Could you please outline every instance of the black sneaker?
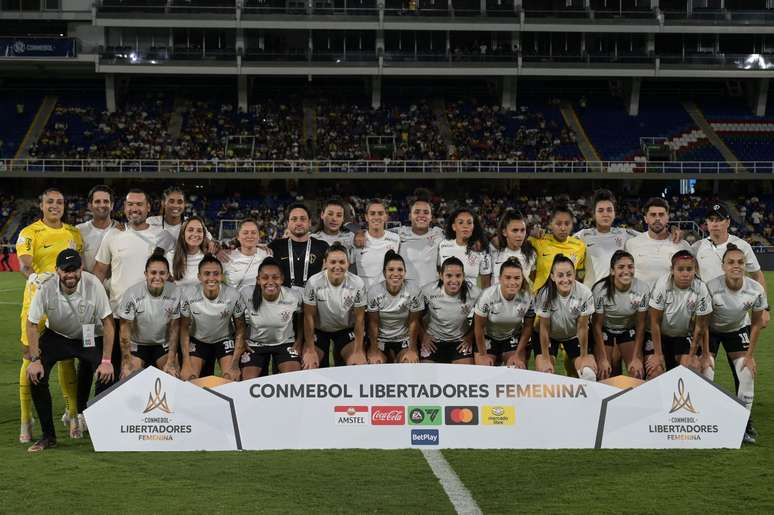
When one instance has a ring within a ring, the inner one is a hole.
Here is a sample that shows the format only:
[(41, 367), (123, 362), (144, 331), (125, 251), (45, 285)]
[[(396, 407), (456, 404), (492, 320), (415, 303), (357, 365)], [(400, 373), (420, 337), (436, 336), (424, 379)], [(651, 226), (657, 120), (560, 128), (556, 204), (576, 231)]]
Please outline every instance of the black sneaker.
[(43, 437), (30, 447), (28, 448), (28, 452), (35, 453), (40, 452), (46, 449), (56, 447), (57, 443), (55, 438)]
[(758, 432), (754, 426), (752, 425), (752, 421), (750, 418), (746, 427), (746, 433), (749, 433), (753, 438), (757, 438), (759, 436)]

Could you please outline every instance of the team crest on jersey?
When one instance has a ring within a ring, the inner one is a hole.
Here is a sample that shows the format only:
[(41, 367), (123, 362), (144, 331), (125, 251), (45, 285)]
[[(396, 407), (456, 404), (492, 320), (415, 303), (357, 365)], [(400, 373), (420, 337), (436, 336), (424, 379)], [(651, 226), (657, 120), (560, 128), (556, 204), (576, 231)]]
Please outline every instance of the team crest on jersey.
[(622, 238), (620, 236), (616, 236), (614, 240), (618, 248), (622, 248), (624, 243)]
[(467, 304), (463, 304), (461, 307), (461, 310), (463, 314), (467, 316), (470, 312), (471, 310), (471, 306)]
[(230, 312), (228, 309), (224, 309), (220, 314), (220, 318), (225, 319), (230, 317)]
[(644, 307), (645, 303), (645, 296), (640, 297), (633, 293), (630, 293), (629, 297), (630, 299), (630, 305), (632, 310), (636, 310), (642, 307)]
[(688, 310), (688, 311), (692, 312), (696, 310), (697, 304), (697, 299), (693, 296), (692, 296), (687, 299), (686, 306)]
[(281, 312), (280, 317), (282, 321), (282, 322), (286, 322), (290, 319), (291, 313), (290, 311), (286, 310), (285, 310)]
[(348, 310), (352, 307), (354, 303), (352, 295), (347, 295), (343, 297), (342, 302), (344, 308)]
[(471, 253), (467, 255), (467, 261), (469, 265), (471, 265), (475, 264), (475, 263), (477, 256), (476, 256), (472, 253)]
[(369, 308), (372, 310), (376, 310), (378, 307), (378, 300), (377, 298), (373, 298), (369, 303)]
[(309, 262), (310, 264), (314, 264), (316, 261), (317, 257), (318, 256), (314, 254), (310, 254), (309, 258)]

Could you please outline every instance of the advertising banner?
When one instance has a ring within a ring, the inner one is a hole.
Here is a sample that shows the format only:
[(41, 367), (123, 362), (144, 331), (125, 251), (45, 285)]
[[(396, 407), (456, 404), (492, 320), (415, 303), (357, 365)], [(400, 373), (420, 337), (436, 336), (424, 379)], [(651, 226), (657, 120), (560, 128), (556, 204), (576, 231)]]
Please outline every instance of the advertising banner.
[(74, 38), (20, 38), (2, 37), (0, 40), (0, 56), (5, 57), (77, 57), (76, 42)]

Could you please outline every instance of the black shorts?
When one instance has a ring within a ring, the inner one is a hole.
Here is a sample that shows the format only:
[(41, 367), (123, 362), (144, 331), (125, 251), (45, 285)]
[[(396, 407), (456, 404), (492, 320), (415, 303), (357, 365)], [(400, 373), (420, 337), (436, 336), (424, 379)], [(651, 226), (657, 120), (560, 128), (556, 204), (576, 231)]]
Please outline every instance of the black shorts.
[(468, 352), (462, 352), (457, 349), (462, 343), (462, 341), (434, 341), (437, 350), (427, 354), (421, 352), (421, 360), (428, 360), (437, 363), (451, 363), (454, 361), (471, 358), (473, 357), (472, 347)]
[[(559, 347), (561, 345), (569, 357), (573, 359), (580, 357), (580, 349), (578, 337), (575, 337), (568, 340), (562, 341), (550, 339), (549, 352), (551, 356), (556, 357), (558, 353)], [(541, 354), (541, 347), (538, 334), (533, 339), (533, 351), (537, 357), (537, 355)], [(593, 355), (592, 349), (589, 346), (588, 353), (589, 355)]]
[(242, 355), (240, 359), (240, 368), (251, 367), (255, 367), (266, 370), (269, 365), (270, 359), (273, 359), (275, 365), (279, 365), (289, 361), (301, 362), (300, 356), (295, 350), (292, 343), (285, 343), (285, 344), (249, 346), (249, 350)]
[(388, 355), (393, 354), (396, 356), (401, 352), (409, 348), (409, 339), (393, 341), (379, 341), (378, 344), (379, 349)]
[(235, 342), (233, 338), (226, 339), (213, 343), (204, 343), (192, 337), (189, 340), (189, 355), (193, 357), (198, 357), (206, 362), (211, 361), (218, 360), (228, 355), (233, 355), (235, 347)]
[(495, 339), (485, 335), (485, 341), (487, 352), (487, 354), (495, 356), (499, 358), (505, 353), (516, 351), (519, 343), (520, 337), (519, 335), (504, 339)]
[(330, 346), (331, 342), (333, 343), (334, 363), (337, 367), (345, 364), (341, 356), (342, 349), (350, 343), (354, 342), (355, 337), (354, 333), (354, 329), (346, 329), (340, 331), (332, 332), (328, 332), (317, 330), (315, 332), (315, 344), (319, 349), (323, 351), (323, 357), (320, 363), (320, 368), (329, 367)]
[(605, 346), (613, 346), (634, 341), (636, 333), (634, 329), (628, 329), (620, 332), (603, 329), (603, 342)]
[(147, 345), (131, 343), (131, 355), (138, 358), (143, 362), (144, 366), (155, 366), (159, 359), (167, 355), (169, 349), (168, 344), (158, 345)]
[(710, 332), (709, 344), (711, 353), (716, 356), (721, 344), (727, 354), (737, 352), (744, 352), (748, 351), (750, 343), (750, 338), (751, 326), (746, 326), (738, 331), (726, 333), (718, 333)]
[[(679, 365), (679, 361), (675, 359), (675, 356), (690, 354), (691, 336), (679, 337), (671, 337), (662, 334), (661, 338), (662, 348), (662, 352), (667, 370), (671, 370)], [(654, 347), (651, 333), (647, 332), (645, 335), (645, 340), (643, 353), (645, 356), (654, 354)], [(700, 349), (698, 349), (697, 354), (701, 354)]]

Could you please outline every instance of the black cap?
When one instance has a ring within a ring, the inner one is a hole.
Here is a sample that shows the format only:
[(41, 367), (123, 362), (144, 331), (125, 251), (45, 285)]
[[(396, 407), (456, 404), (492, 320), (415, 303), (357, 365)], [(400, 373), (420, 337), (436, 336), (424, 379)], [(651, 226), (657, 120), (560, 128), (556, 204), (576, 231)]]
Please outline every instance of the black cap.
[(80, 255), (76, 250), (68, 248), (60, 252), (57, 257), (56, 262), (56, 268), (64, 270), (81, 268), (82, 263)]
[(708, 219), (712, 217), (715, 217), (723, 219), (729, 219), (730, 215), (728, 211), (725, 206), (719, 203), (717, 203), (712, 205), (706, 217)]

